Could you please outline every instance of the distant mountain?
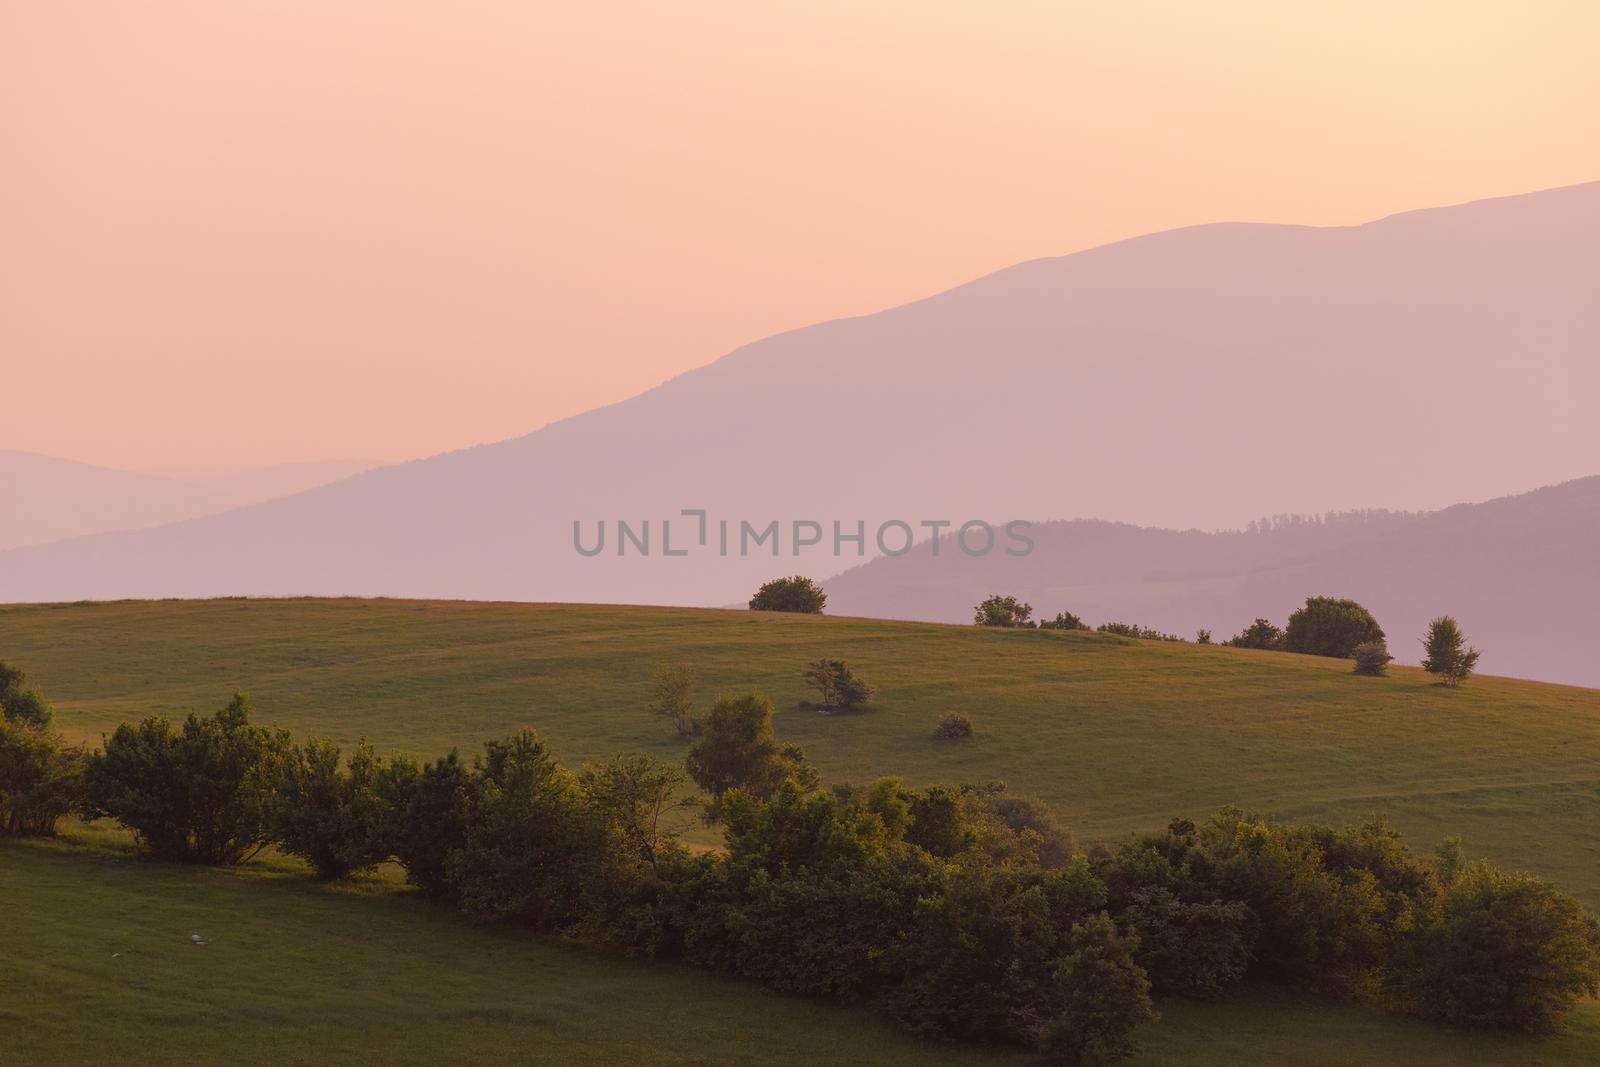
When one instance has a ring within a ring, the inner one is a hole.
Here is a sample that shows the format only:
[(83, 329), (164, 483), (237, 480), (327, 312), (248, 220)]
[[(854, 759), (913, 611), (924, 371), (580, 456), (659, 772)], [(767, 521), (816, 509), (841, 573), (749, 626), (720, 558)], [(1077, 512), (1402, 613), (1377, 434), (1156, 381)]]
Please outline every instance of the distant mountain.
[(0, 549), (37, 544), (88, 534), (151, 527), (285, 496), (337, 480), (378, 464), (367, 461), (338, 460), (283, 464), (226, 475), (185, 479), (118, 470), (27, 452), (0, 450)]
[(1035, 549), (1028, 557), (967, 557), (946, 542), (936, 558), (930, 542), (898, 558), (882, 558), (827, 581), (830, 613), (970, 623), (975, 605), (991, 593), (1013, 594), (1033, 605), (1037, 619), (1070, 609), (1092, 624), (1113, 621), (1137, 623), (1190, 638), (1202, 627), (1222, 641), (1262, 615), (1280, 625), (1308, 595), (1350, 596), (1370, 608), (1387, 631), (1391, 651), (1404, 662), (1420, 661), (1420, 638), (1430, 617), (1453, 613), (1484, 654), (1479, 668), (1487, 672), (1600, 687), (1600, 656), (1596, 656), (1594, 619), (1600, 595), (1600, 476), (1532, 492), (1417, 516), (1379, 514), (1224, 533), (1162, 530), (1099, 522), (1049, 522), (1032, 529)]
[[(1013, 267), (911, 305), (776, 335), (626, 401), (548, 426), (521, 438), (368, 472), (278, 501), (153, 529), (0, 553), (0, 600), (220, 594), (355, 593), (488, 598), (721, 604), (746, 597), (760, 578), (796, 570), (822, 578), (860, 561), (848, 543), (844, 554), (791, 552), (786, 528), (778, 554), (718, 555), (716, 520), (840, 523), (998, 518), (1100, 516), (1165, 527), (1227, 526), (1250, 514), (1371, 506), (1431, 508), (1581, 476), (1600, 468), (1600, 426), (1589, 407), (1600, 390), (1600, 182), (1516, 197), (1403, 214), (1355, 227), (1220, 224), (1177, 230)], [(681, 509), (706, 509), (710, 536), (687, 557), (661, 556), (661, 519), (672, 517), (675, 549), (692, 530)], [(652, 556), (616, 557), (616, 519), (652, 523)], [(573, 521), (592, 533), (603, 518), (612, 532), (603, 554), (587, 559), (573, 550)]]

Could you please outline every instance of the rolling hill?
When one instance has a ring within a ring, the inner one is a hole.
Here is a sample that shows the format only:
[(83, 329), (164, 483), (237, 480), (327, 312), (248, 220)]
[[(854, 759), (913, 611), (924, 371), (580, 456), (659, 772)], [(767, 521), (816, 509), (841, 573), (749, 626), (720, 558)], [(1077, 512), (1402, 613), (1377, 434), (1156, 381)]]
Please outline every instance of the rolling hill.
[(1042, 619), (1068, 608), (1093, 624), (1110, 621), (1133, 622), (1189, 637), (1206, 627), (1221, 641), (1263, 615), (1281, 625), (1307, 595), (1351, 596), (1371, 608), (1387, 631), (1391, 650), (1404, 662), (1419, 662), (1421, 637), (1430, 618), (1453, 613), (1485, 652), (1480, 667), (1489, 672), (1600, 687), (1600, 661), (1593, 655), (1591, 618), (1600, 597), (1600, 477), (1591, 477), (1523, 494), (1423, 515), (1388, 514), (1337, 516), (1327, 523), (1289, 523), (1248, 532), (1173, 531), (1099, 522), (1055, 522), (1034, 527), (1035, 552), (1025, 557), (966, 556), (946, 541), (936, 557), (930, 542), (896, 558), (881, 558), (827, 580), (830, 612), (970, 623), (974, 605), (993, 592), (1013, 594), (1032, 604)]
[[(910, 305), (768, 337), (624, 402), (556, 423), (520, 438), (374, 471), (267, 504), (166, 526), (0, 553), (0, 600), (311, 593), (718, 604), (738, 599), (777, 568), (826, 577), (861, 559), (780, 547), (719, 556), (713, 539), (681, 559), (661, 556), (662, 519), (674, 519), (678, 547), (688, 539), (683, 509), (706, 509), (712, 522), (864, 522), (1097, 516), (1170, 527), (1228, 527), (1253, 514), (1367, 507), (1435, 508), (1595, 473), (1600, 431), (1583, 400), (1599, 391), (1600, 182), (1520, 196), (1401, 214), (1356, 227), (1326, 227), (1229, 223), (1170, 231), (1010, 268)], [(595, 559), (574, 553), (573, 524), (653, 523), (655, 554), (617, 558), (615, 537)]]
[[(235, 600), (0, 607), (0, 655), (27, 668), (55, 699), (61, 726), (89, 738), (126, 717), (218, 707), (236, 685), (249, 688), (262, 718), (348, 743), (364, 734), (382, 750), (434, 754), (532, 724), (569, 764), (622, 749), (678, 758), (685, 748), (641, 708), (655, 663), (683, 658), (701, 669), (697, 699), (753, 685), (774, 695), (780, 737), (800, 742), (831, 783), (898, 771), (914, 783), (999, 780), (1045, 798), (1086, 843), (1234, 802), (1281, 815), (1345, 820), (1386, 812), (1420, 847), (1459, 831), (1468, 852), (1548, 875), (1600, 906), (1600, 693), (1486, 676), (1450, 692), (1409, 667), (1383, 679), (1356, 678), (1342, 661), (1092, 635), (690, 609), (401, 601)], [(11, 1009), (0, 1045), (33, 1064), (85, 1062), (114, 1049), (128, 1063), (227, 1057), (231, 1062), (312, 1062), (339, 1055), (427, 1055), (450, 1063), (539, 1056), (574, 1063), (769, 1062), (774, 1055), (826, 1062), (1022, 1062), (1006, 1051), (928, 1045), (889, 1031), (877, 1020), (672, 966), (598, 956), (503, 928), (477, 927), (400, 891), (392, 872), (337, 887), (313, 886), (300, 866), (275, 856), (236, 871), (199, 870), (133, 859), (117, 832), (91, 827), (57, 843), (0, 842), (0, 892), (30, 905), (0, 913), (0, 1000)], [(1593, 1062), (1600, 1047), (1600, 1010), (1585, 1004), (1561, 1034), (1532, 1038), (1456, 1031), (1261, 989), (1216, 1004), (1172, 1002), (1143, 1034), (1142, 1065)], [(823, 654), (846, 658), (880, 689), (870, 709), (826, 718), (800, 708), (802, 663)], [(934, 741), (931, 725), (950, 709), (972, 714), (979, 732), (968, 742)]]

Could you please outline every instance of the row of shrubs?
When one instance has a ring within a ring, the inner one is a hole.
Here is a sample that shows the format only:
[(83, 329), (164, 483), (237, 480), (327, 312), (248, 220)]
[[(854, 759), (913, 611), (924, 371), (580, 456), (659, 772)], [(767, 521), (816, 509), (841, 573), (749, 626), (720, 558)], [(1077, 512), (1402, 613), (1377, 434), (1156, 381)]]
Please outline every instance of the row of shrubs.
[[(1383, 629), (1367, 609), (1350, 599), (1317, 596), (1308, 598), (1305, 606), (1292, 613), (1283, 629), (1262, 617), (1224, 643), (1233, 647), (1282, 651), (1355, 660), (1355, 673), (1382, 676), (1394, 657), (1389, 654)], [(1469, 647), (1456, 619), (1447, 615), (1433, 619), (1423, 640), (1425, 651), (1423, 669), (1439, 676), (1442, 684), (1454, 687), (1471, 674), (1482, 652)], [(1090, 630), (1089, 625), (1072, 612), (1062, 611), (1052, 618), (1034, 623), (1032, 606), (1013, 596), (993, 594), (975, 607), (974, 621), (977, 625), (1004, 628), (1032, 628), (1062, 630)], [(1181, 642), (1184, 638), (1149, 627), (1109, 621), (1094, 628), (1097, 632), (1150, 640)], [(1196, 634), (1196, 643), (1212, 644), (1211, 631), (1203, 629)]]
[[(1200, 824), (1184, 820), (1113, 846), (1081, 850), (1042, 804), (995, 785), (911, 789), (895, 777), (824, 789), (801, 751), (773, 736), (771, 701), (754, 693), (715, 703), (683, 767), (630, 755), (568, 771), (531, 730), (489, 743), (470, 762), (454, 752), (429, 762), (379, 757), (363, 743), (346, 757), (335, 745), (252, 724), (243, 694), (213, 716), (124, 724), (82, 760), (72, 807), (86, 817), (113, 817), (163, 860), (238, 864), (271, 844), (303, 858), (328, 879), (396, 859), (420, 891), (479, 920), (509, 922), (634, 954), (668, 958), (761, 980), (783, 990), (872, 1007), (913, 1031), (941, 1038), (1026, 1044), (1064, 1062), (1127, 1055), (1156, 995), (1216, 997), (1249, 976), (1458, 1023), (1528, 1030), (1549, 1028), (1600, 985), (1600, 928), (1574, 899), (1546, 882), (1463, 861), (1455, 844), (1420, 857), (1381, 821), (1345, 828), (1279, 822), (1229, 809)], [(687, 774), (700, 789), (706, 816), (724, 826), (723, 851), (693, 853), (675, 835)]]

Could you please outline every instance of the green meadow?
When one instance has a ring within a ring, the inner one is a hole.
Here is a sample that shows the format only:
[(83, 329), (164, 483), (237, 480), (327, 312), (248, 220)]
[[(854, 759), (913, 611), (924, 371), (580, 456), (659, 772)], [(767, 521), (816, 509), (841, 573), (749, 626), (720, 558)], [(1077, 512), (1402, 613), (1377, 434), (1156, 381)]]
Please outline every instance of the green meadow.
[[(911, 784), (997, 780), (1047, 800), (1082, 842), (1095, 842), (1230, 804), (1284, 816), (1343, 821), (1383, 813), (1420, 849), (1458, 833), (1468, 853), (1549, 876), (1600, 910), (1600, 692), (1489, 677), (1446, 691), (1417, 669), (1393, 668), (1388, 678), (1357, 678), (1344, 661), (1096, 635), (665, 608), (352, 600), (217, 600), (0, 607), (0, 658), (24, 667), (56, 703), (58, 728), (88, 741), (131, 717), (215, 710), (237, 687), (250, 691), (260, 719), (348, 743), (365, 736), (381, 751), (433, 755), (533, 725), (570, 765), (623, 749), (678, 759), (685, 746), (642, 710), (654, 666), (680, 659), (698, 668), (702, 704), (721, 692), (758, 688), (775, 699), (779, 737), (800, 743), (829, 782), (899, 774)], [(296, 864), (274, 856), (234, 872), (177, 868), (136, 859), (120, 832), (72, 825), (64, 840), (0, 845), (0, 1063), (171, 1059), (539, 1062), (737, 1063), (801, 1057), (817, 1062), (999, 1062), (1015, 1055), (917, 1042), (871, 1017), (671, 965), (618, 959), (463, 920), (406, 892), (393, 871), (332, 888), (313, 884)], [(1600, 1063), (1600, 1009), (1587, 1004), (1559, 1036), (1520, 1038), (1467, 1033), (1254, 988), (1221, 1004), (1164, 1003), (1137, 1063)], [(803, 664), (822, 655), (848, 660), (879, 690), (869, 709), (828, 717), (804, 709)], [(933, 725), (952, 710), (970, 715), (978, 732), (967, 741), (934, 740)]]

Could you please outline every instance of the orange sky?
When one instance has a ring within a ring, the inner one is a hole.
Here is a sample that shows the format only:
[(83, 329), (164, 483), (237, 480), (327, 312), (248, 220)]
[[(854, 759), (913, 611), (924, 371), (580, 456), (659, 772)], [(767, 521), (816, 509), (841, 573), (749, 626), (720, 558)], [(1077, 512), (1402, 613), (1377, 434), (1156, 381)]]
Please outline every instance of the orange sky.
[(1348, 224), (1398, 210), (1600, 179), (1600, 4), (1581, 2), (1122, 3), (709, 3), (98, 2), (0, 0), (0, 445), (139, 469), (198, 470), (324, 457), (404, 458), (511, 435), (642, 389), (772, 331), (903, 302), (1011, 263), (1175, 225), (1229, 219)]

